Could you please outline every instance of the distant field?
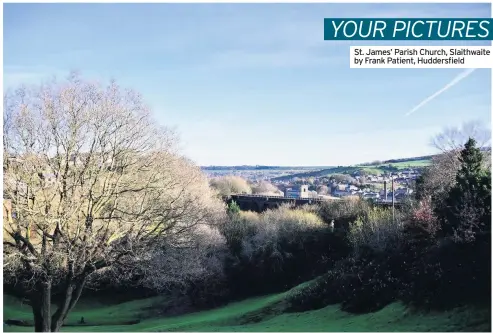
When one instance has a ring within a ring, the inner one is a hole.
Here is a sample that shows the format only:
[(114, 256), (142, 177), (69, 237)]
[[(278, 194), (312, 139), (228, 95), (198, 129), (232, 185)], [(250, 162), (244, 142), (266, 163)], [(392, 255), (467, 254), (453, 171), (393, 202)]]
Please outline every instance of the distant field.
[(387, 170), (384, 169), (390, 166), (400, 169), (426, 167), (430, 162), (430, 158), (426, 157), (418, 160), (413, 159), (413, 160), (388, 163), (384, 163), (379, 165), (370, 165), (348, 166), (335, 167), (326, 169), (299, 173), (272, 178), (272, 180), (286, 180), (291, 179), (295, 177), (303, 178), (310, 177), (324, 177), (329, 176), (335, 174), (352, 174), (357, 171), (363, 171), (369, 174), (381, 174)]
[(383, 166), (387, 166), (390, 165), (397, 168), (402, 169), (410, 167), (424, 167), (429, 165), (430, 163), (430, 159), (424, 159), (420, 160), (403, 162), (392, 163), (379, 165), (379, 167)]
[(405, 159), (388, 160), (379, 165), (366, 165), (330, 167), (316, 166), (234, 166), (217, 166), (201, 167), (203, 171), (211, 177), (231, 175), (238, 175), (242, 177), (255, 179), (259, 177), (274, 180), (288, 180), (297, 177), (303, 178), (310, 177), (320, 177), (329, 176), (335, 174), (352, 174), (357, 171), (364, 171), (368, 174), (381, 174), (390, 166), (400, 169), (404, 169), (410, 167), (423, 167), (428, 165), (431, 157), (427, 156)]
[[(160, 304), (166, 305), (166, 299), (157, 297), (110, 306), (103, 306), (95, 302), (83, 301), (68, 318), (67, 325), (76, 325), (82, 315), (89, 325), (79, 326), (65, 326), (61, 331), (98, 331), (102, 332), (119, 331), (162, 331), (244, 331), (248, 332), (275, 331), (295, 332), (312, 331), (373, 331), (377, 332), (388, 331), (490, 331), (489, 313), (486, 309), (460, 308), (451, 311), (432, 313), (414, 313), (401, 304), (394, 303), (377, 312), (359, 315), (354, 315), (341, 311), (338, 305), (333, 305), (317, 310), (296, 313), (286, 312), (286, 300), (290, 292), (249, 299), (233, 303), (220, 308), (173, 317), (161, 317), (155, 313)], [(32, 320), (31, 309), (12, 297), (6, 296), (4, 300), (4, 319), (19, 319)], [(4, 326), (4, 332), (33, 331), (33, 327)], [(123, 324), (133, 320), (141, 320), (138, 324), (128, 325)], [(301, 285), (294, 290), (304, 287)]]
[(358, 167), (348, 166), (346, 167), (337, 167), (315, 171), (298, 173), (279, 177), (272, 178), (272, 180), (286, 180), (291, 179), (295, 177), (303, 178), (312, 177), (322, 177), (329, 176), (335, 174), (351, 174), (359, 170), (364, 170), (370, 174), (376, 174), (380, 173), (380, 169), (378, 167), (368, 166)]

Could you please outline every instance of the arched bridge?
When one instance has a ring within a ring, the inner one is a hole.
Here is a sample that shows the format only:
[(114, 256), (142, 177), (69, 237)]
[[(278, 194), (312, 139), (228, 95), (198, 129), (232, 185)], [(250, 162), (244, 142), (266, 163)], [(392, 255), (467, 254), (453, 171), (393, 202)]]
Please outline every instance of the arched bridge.
[[(253, 195), (241, 194), (234, 194), (225, 199), (228, 204), (233, 201), (237, 203), (241, 210), (246, 211), (262, 212), (268, 209), (274, 209), (283, 204), (292, 204), (295, 206), (310, 205), (333, 200), (335, 199), (309, 198), (281, 197), (277, 196)], [(374, 204), (381, 206), (392, 206), (392, 202), (377, 202)], [(396, 207), (400, 206), (400, 203), (393, 203)]]

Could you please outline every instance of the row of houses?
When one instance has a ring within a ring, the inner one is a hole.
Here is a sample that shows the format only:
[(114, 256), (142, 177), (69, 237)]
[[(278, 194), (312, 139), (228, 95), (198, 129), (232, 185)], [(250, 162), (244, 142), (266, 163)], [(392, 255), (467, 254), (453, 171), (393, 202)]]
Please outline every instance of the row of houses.
[[(385, 188), (379, 191), (373, 191), (366, 189), (361, 189), (354, 185), (342, 184), (338, 184), (333, 186), (330, 192), (330, 195), (318, 195), (315, 197), (324, 198), (328, 198), (359, 197), (365, 199), (370, 199), (380, 201), (393, 201), (402, 201), (413, 193), (412, 189), (405, 187), (400, 187), (393, 189), (395, 190)], [(284, 188), (284, 197), (301, 198), (308, 198), (313, 197), (313, 191), (309, 191), (309, 185), (295, 185)]]
[(412, 170), (414, 171), (405, 172), (401, 172), (393, 173), (389, 175), (371, 175), (363, 177), (357, 176), (356, 175), (355, 179), (360, 180), (362, 177), (365, 182), (374, 183), (380, 183), (386, 181), (388, 182), (394, 179), (394, 181), (399, 181), (401, 182), (410, 180), (414, 180), (419, 176), (419, 172)]
[(391, 200), (394, 195), (394, 200), (399, 201), (403, 200), (405, 197), (410, 196), (414, 191), (408, 187), (404, 186), (400, 186), (400, 184), (394, 181), (394, 192), (391, 188), (387, 188), (387, 184), (388, 183), (384, 182), (384, 188), (379, 191), (374, 191), (367, 189), (361, 189), (356, 186), (348, 184), (337, 184), (333, 185), (331, 189), (330, 194), (335, 197), (343, 197), (358, 196), (365, 199), (384, 200)]

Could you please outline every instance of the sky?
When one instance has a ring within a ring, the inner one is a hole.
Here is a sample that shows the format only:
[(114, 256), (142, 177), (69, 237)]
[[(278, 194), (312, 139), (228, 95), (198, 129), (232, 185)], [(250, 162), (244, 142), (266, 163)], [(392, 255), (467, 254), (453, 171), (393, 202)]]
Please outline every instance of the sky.
[[(435, 42), (380, 42), (357, 42), (323, 41), (323, 19), (333, 17), (350, 17), (490, 18), (490, 4), (423, 4), (4, 4), (4, 90), (23, 84), (39, 83), (53, 76), (64, 77), (74, 69), (85, 77), (102, 81), (116, 79), (119, 84), (139, 91), (150, 106), (157, 122), (179, 132), (181, 152), (200, 165), (266, 165), (315, 166), (346, 165), (371, 161), (426, 155), (437, 152), (429, 145), (431, 137), (445, 128), (473, 120), (491, 124), (491, 69), (478, 69), (455, 85), (410, 114), (406, 115), (424, 100), (454, 80), (465, 69), (350, 69), (349, 64), (349, 46), (357, 45), (441, 45)], [(460, 45), (488, 45), (483, 42), (463, 42)]]

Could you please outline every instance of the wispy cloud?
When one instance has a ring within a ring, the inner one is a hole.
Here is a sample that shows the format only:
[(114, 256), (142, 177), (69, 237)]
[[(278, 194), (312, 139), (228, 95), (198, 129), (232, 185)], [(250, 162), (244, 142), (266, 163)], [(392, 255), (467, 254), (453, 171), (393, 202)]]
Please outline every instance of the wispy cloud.
[(284, 50), (260, 50), (256, 51), (244, 50), (233, 50), (221, 52), (216, 55), (211, 59), (213, 68), (230, 68), (234, 67), (245, 68), (250, 68), (267, 67), (271, 68), (284, 67), (306, 67), (322, 65), (327, 66), (337, 65), (339, 66), (343, 65), (348, 61), (346, 56), (342, 56), (327, 54), (322, 54), (308, 50), (298, 50), (286, 49)]
[(466, 78), (476, 70), (475, 68), (471, 69), (467, 69), (452, 79), (452, 80), (439, 90), (422, 101), (417, 105), (405, 114), (405, 116), (409, 116), (440, 95), (445, 92), (449, 89), (457, 84), (461, 81)]
[[(431, 17), (461, 17), (466, 13), (475, 17), (479, 15), (477, 7), (457, 6), (442, 7), (431, 4), (415, 4), (376, 5), (349, 4), (345, 5), (335, 4), (313, 4), (319, 10), (307, 12), (307, 6), (295, 5), (292, 11), (282, 11), (280, 16), (273, 16), (280, 11), (270, 10), (259, 16), (259, 11), (246, 12), (233, 11), (229, 15), (221, 16), (221, 26), (203, 27), (212, 31), (219, 44), (214, 50), (208, 50), (209, 56), (204, 57), (203, 64), (215, 68), (294, 67), (311, 67), (320, 65), (327, 66), (348, 66), (349, 45), (373, 45), (381, 43), (373, 41), (323, 41), (323, 18), (332, 16), (373, 17)], [(395, 42), (384, 42), (380, 44), (395, 45)], [(279, 4), (278, 7), (291, 6)], [(458, 42), (459, 46), (466, 43)], [(490, 13), (482, 13), (488, 16)], [(408, 44), (413, 45), (413, 41)]]
[(77, 67), (58, 67), (58, 68), (46, 66), (20, 66), (16, 65), (14, 66), (8, 66), (4, 67), (4, 76), (3, 81), (5, 90), (18, 87), (22, 85), (28, 85), (38, 84), (52, 80), (62, 80), (68, 77), (71, 72), (78, 72), (88, 79), (92, 80), (97, 83), (106, 82), (113, 77), (107, 73), (86, 69), (82, 70)]
[(30, 84), (39, 83), (44, 80), (52, 78), (54, 75), (58, 76), (63, 73), (63, 75), (67, 75), (67, 73), (57, 69), (50, 68), (39, 66), (34, 67), (32, 66), (5, 66), (4, 69), (4, 78), (3, 76), (4, 89), (15, 87), (25, 84), (29, 85)]

